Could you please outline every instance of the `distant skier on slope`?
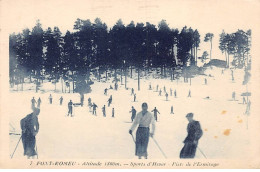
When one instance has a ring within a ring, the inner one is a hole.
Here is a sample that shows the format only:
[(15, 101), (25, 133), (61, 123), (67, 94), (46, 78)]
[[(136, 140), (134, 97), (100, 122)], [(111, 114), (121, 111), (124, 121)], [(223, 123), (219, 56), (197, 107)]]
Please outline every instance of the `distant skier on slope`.
[(157, 113), (159, 113), (159, 114), (161, 113), (157, 110), (156, 106), (151, 112), (154, 112), (154, 119), (155, 119), (157, 123), (158, 119), (157, 121), (158, 118)]
[(96, 115), (96, 108), (98, 108), (98, 107), (94, 102), (92, 105), (93, 109), (92, 114), (95, 115)]
[(64, 104), (63, 103), (63, 96), (61, 96), (59, 100), (60, 100), (60, 105)]
[(67, 115), (68, 117), (70, 113), (71, 116), (72, 118), (72, 111), (73, 113), (72, 109), (73, 111), (73, 103), (71, 99), (70, 102), (68, 104), (68, 115)]
[(108, 107), (110, 107), (110, 105), (112, 102), (112, 94), (108, 100)]
[(52, 104), (52, 95), (50, 93), (49, 98), (49, 103)]
[(115, 116), (115, 112), (113, 107), (112, 109), (112, 116), (114, 119)]
[(103, 116), (104, 117), (106, 117), (106, 109), (105, 104), (102, 108)]
[(168, 95), (167, 91), (165, 95), (166, 97), (166, 101), (168, 101)]
[(33, 97), (31, 101), (31, 109), (33, 110), (36, 106), (35, 107), (36, 101), (34, 97)]
[(170, 96), (172, 96), (173, 91), (171, 87), (170, 90)]
[(188, 113), (186, 116), (186, 117), (189, 122), (187, 129), (188, 135), (183, 142), (184, 143), (184, 147), (182, 149), (180, 153), (180, 157), (181, 159), (186, 158), (194, 158), (196, 153), (196, 151), (198, 144), (199, 139), (202, 137), (203, 133), (203, 132), (200, 125), (199, 121), (197, 121), (193, 120), (193, 113)]
[(40, 108), (41, 102), (41, 98), (39, 97), (37, 101), (37, 108)]
[(106, 87), (104, 90), (104, 95), (108, 95), (107, 94), (108, 89)]
[(136, 115), (136, 111), (134, 107), (132, 105), (132, 108), (130, 112), (128, 113), (132, 113), (131, 118), (132, 123), (133, 121), (134, 120)]
[(188, 97), (191, 97), (191, 90), (189, 90)]
[(173, 110), (173, 106), (171, 106), (171, 114), (174, 114)]
[[(149, 112), (148, 111), (148, 107), (147, 103), (143, 103), (142, 106), (142, 111), (138, 113), (128, 133), (132, 135), (132, 133), (138, 125), (138, 128), (136, 132), (136, 140), (135, 142), (136, 146), (135, 150), (135, 154), (140, 160), (143, 156), (146, 160), (148, 156), (148, 155), (147, 151), (149, 139), (149, 136), (153, 137), (154, 135), (155, 127), (155, 123), (153, 115)], [(152, 126), (151, 133), (150, 130), (150, 124)]]
[(131, 95), (134, 95), (134, 89), (132, 87), (131, 91)]
[(152, 90), (152, 87), (150, 82), (149, 85), (149, 90)]
[(236, 99), (236, 93), (234, 92), (232, 92), (232, 98), (234, 102)]
[(136, 94), (134, 94), (134, 102), (136, 102)]
[(177, 93), (176, 88), (174, 92), (174, 97), (177, 98)]

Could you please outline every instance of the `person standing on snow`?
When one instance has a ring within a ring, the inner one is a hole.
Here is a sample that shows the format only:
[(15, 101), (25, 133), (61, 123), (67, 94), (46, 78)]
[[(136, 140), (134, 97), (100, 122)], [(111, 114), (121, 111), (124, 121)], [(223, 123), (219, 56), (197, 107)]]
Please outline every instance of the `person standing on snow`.
[(52, 104), (52, 95), (50, 93), (49, 99), (49, 103)]
[(134, 95), (134, 89), (132, 87), (131, 91), (131, 95)]
[[(146, 160), (148, 156), (147, 150), (149, 141), (149, 136), (153, 137), (154, 136), (155, 128), (155, 123), (153, 115), (149, 112), (148, 111), (148, 107), (147, 103), (143, 103), (142, 106), (142, 111), (138, 113), (128, 133), (132, 135), (132, 133), (138, 125), (138, 128), (136, 132), (136, 140), (135, 144), (136, 144), (135, 150), (135, 154), (140, 160), (143, 156)], [(150, 124), (152, 126), (151, 133), (150, 130)]]
[(171, 106), (171, 114), (174, 114), (173, 110), (173, 106)]
[(132, 113), (131, 118), (132, 123), (135, 118), (136, 116), (136, 111), (134, 107), (132, 105), (132, 108), (130, 112), (128, 113)]
[(150, 112), (154, 112), (154, 118), (156, 121), (156, 123), (158, 118), (157, 113), (161, 114), (160, 113), (157, 109), (156, 107)]
[(172, 92), (173, 92), (172, 88), (170, 88), (170, 96), (172, 96)]
[(35, 107), (36, 101), (34, 97), (33, 97), (31, 101), (31, 109), (33, 110), (36, 106)]
[(177, 97), (177, 92), (175, 88), (174, 95), (176, 99)]
[(61, 96), (59, 100), (60, 100), (60, 105), (62, 105), (63, 101), (63, 97)]
[(189, 90), (188, 97), (191, 97), (191, 90)]
[(41, 102), (41, 98), (39, 97), (37, 101), (37, 108), (40, 108)]
[(134, 94), (134, 102), (136, 102), (136, 94)]
[(166, 97), (166, 101), (168, 101), (168, 95), (167, 91), (165, 95)]
[(112, 115), (113, 119), (115, 117), (114, 114), (115, 116), (114, 108), (112, 108)]
[(187, 129), (188, 135), (183, 142), (184, 143), (184, 147), (182, 149), (180, 153), (180, 157), (181, 159), (186, 158), (194, 158), (196, 153), (197, 145), (198, 147), (198, 142), (201, 137), (203, 134), (203, 132), (200, 125), (199, 121), (197, 121), (193, 120), (193, 113), (188, 113), (186, 116), (186, 117), (189, 122)]
[(40, 109), (38, 108), (34, 108), (32, 113), (28, 115), (20, 121), (20, 125), (22, 130), (22, 137), (21, 135), (24, 151), (24, 156), (27, 156), (28, 159), (33, 158), (33, 160), (37, 153), (35, 149), (36, 147), (36, 135), (37, 135), (39, 131), (39, 127), (38, 116), (40, 112)]
[(71, 99), (70, 102), (68, 104), (68, 115), (67, 115), (68, 117), (70, 113), (72, 118), (72, 114), (73, 106), (72, 108), (73, 104)]
[(104, 117), (106, 117), (106, 111), (105, 104), (102, 108), (103, 116)]
[(93, 115), (96, 115), (96, 108), (98, 107), (94, 102), (92, 106), (93, 108), (93, 113), (92, 111)]

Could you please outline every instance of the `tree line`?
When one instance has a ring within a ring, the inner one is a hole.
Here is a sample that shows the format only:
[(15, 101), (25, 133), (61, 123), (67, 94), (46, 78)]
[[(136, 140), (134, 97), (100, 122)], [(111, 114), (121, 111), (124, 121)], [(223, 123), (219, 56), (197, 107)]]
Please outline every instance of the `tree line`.
[[(114, 73), (115, 77), (115, 82), (117, 82), (117, 73), (125, 73), (125, 77), (129, 74), (132, 78), (132, 69), (136, 70), (138, 74), (138, 88), (140, 88), (140, 72), (144, 71), (148, 72), (153, 69), (160, 68), (161, 77), (167, 77), (168, 72), (173, 80), (174, 78), (174, 71), (178, 68), (183, 69), (189, 66), (197, 66), (198, 57), (198, 50), (200, 43), (200, 35), (197, 29), (193, 29), (186, 26), (180, 31), (178, 29), (170, 28), (165, 20), (159, 21), (158, 27), (148, 22), (135, 24), (133, 20), (126, 26), (120, 18), (112, 28), (108, 28), (107, 25), (98, 18), (96, 18), (93, 23), (89, 20), (77, 19), (74, 24), (74, 28), (73, 32), (68, 31), (63, 35), (58, 27), (50, 28), (44, 31), (39, 20), (37, 20), (36, 25), (30, 30), (27, 28), (20, 33), (14, 33), (9, 35), (9, 52), (10, 58), (9, 63), (10, 85), (24, 83), (24, 78), (28, 78), (36, 83), (36, 90), (44, 79), (48, 79), (56, 84), (60, 79), (65, 82), (71, 80), (73, 81), (73, 92), (74, 90), (74, 81), (82, 84), (81, 80), (86, 80), (90, 82), (90, 76), (95, 70), (95, 75), (99, 81), (103, 73), (108, 79), (108, 73)], [(223, 32), (220, 37), (220, 50), (228, 54), (233, 54), (238, 60), (239, 64), (242, 64), (246, 58), (244, 53), (249, 52), (250, 48), (249, 44), (244, 45), (245, 34), (226, 34)], [(211, 53), (212, 47), (212, 40), (214, 36), (212, 33), (206, 33), (204, 41), (211, 43)], [(236, 43), (233, 49), (229, 47), (231, 40)], [(229, 40), (228, 35), (237, 35), (234, 39)], [(249, 32), (246, 32), (247, 39), (249, 39)], [(248, 47), (242, 50), (246, 46)]]

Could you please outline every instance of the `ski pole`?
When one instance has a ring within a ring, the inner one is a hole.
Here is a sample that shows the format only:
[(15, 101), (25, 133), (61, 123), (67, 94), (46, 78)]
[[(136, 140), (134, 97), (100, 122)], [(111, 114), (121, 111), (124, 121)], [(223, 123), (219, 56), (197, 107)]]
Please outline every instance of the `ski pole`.
[(35, 143), (36, 150), (37, 160), (38, 158), (38, 153), (37, 148), (37, 144)]
[(167, 157), (161, 148), (156, 140), (152, 137), (152, 138), (159, 149), (165, 158), (167, 159)]
[(23, 136), (21, 136), (18, 142), (12, 155), (11, 156), (11, 160), (13, 158), (14, 154), (15, 153), (18, 146), (22, 137)]
[(135, 144), (136, 142), (133, 135), (131, 133), (132, 138), (134, 142)]
[(207, 158), (205, 154), (204, 154), (202, 150), (198, 147), (197, 147), (201, 153), (205, 158), (206, 160)]

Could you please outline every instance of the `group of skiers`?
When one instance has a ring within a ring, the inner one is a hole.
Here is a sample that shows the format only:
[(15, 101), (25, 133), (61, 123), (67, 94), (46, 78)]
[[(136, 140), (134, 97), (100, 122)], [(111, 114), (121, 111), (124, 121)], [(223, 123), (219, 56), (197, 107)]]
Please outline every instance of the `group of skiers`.
[[(134, 130), (138, 126), (136, 133), (135, 146), (135, 154), (140, 160), (143, 156), (146, 160), (148, 158), (148, 154), (147, 150), (149, 141), (149, 137), (153, 137), (155, 133), (155, 127), (156, 129), (155, 121), (157, 120), (155, 115), (150, 114), (152, 113), (148, 111), (148, 104), (143, 102), (142, 107), (142, 111), (138, 113), (137, 114), (132, 125), (129, 130), (129, 134), (132, 135)], [(185, 116), (189, 122), (187, 128), (188, 135), (187, 136), (183, 142), (185, 146), (181, 149), (179, 157), (182, 158), (194, 158), (196, 153), (196, 151), (198, 144), (199, 139), (202, 137), (203, 133), (199, 121), (195, 121), (193, 118), (193, 113), (189, 113)], [(155, 107), (151, 112), (158, 113), (160, 112)], [(136, 113), (136, 112), (132, 106), (132, 111), (129, 112)], [(150, 130), (150, 126), (152, 127)]]

